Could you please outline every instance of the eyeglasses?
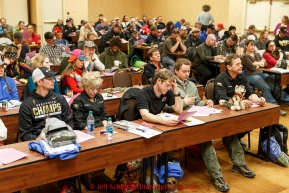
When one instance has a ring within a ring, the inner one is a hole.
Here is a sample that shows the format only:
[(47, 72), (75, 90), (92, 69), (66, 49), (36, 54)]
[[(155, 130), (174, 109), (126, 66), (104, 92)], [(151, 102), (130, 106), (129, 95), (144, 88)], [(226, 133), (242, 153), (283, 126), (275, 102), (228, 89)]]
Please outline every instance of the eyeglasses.
[(162, 83), (165, 83), (167, 87), (171, 87), (172, 85), (169, 81), (169, 80), (160, 79), (162, 80)]
[(267, 47), (275, 47), (277, 45), (270, 45)]

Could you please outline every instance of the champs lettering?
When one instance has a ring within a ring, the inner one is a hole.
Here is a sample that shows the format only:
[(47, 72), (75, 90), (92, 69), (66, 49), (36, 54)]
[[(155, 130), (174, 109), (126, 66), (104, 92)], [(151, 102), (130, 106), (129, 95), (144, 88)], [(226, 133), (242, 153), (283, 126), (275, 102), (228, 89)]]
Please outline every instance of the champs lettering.
[(44, 103), (38, 104), (36, 104), (36, 107), (32, 109), (34, 115), (36, 119), (41, 117), (45, 117), (51, 115), (61, 114), (61, 104), (56, 102), (57, 101), (53, 101), (51, 102)]

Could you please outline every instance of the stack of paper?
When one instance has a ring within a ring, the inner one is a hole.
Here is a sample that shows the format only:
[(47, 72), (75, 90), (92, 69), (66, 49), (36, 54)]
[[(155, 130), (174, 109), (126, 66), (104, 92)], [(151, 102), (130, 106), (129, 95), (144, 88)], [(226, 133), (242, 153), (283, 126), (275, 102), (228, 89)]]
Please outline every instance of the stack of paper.
[(212, 114), (215, 110), (214, 108), (210, 108), (206, 106), (193, 106), (187, 111), (190, 112), (197, 112), (192, 116), (208, 116)]
[(178, 120), (182, 123), (187, 124), (185, 125), (191, 126), (195, 125), (204, 124), (204, 122), (200, 120), (196, 119), (192, 117), (196, 112), (182, 112), (179, 116), (168, 113), (164, 113), (158, 114), (158, 116), (166, 118), (171, 118), (177, 120)]
[(74, 131), (77, 136), (77, 142), (80, 143), (88, 140), (91, 139), (95, 138), (95, 136), (93, 136), (78, 130), (74, 130)]
[(7, 148), (5, 149), (0, 150), (0, 163), (4, 164), (8, 164), (14, 162), (27, 156), (28, 155), (20, 151), (16, 150), (13, 148)]

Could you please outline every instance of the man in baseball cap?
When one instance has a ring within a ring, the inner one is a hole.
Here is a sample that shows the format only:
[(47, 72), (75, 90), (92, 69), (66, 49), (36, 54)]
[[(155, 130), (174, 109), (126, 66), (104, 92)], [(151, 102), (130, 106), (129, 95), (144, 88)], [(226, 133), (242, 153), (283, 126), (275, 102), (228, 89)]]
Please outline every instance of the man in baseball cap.
[(289, 51), (289, 36), (287, 35), (288, 31), (287, 27), (284, 27), (284, 26), (280, 28), (279, 34), (275, 36), (274, 42), (275, 42), (277, 48), (287, 52)]
[[(71, 113), (70, 108), (66, 100), (62, 95), (54, 93), (52, 90), (54, 87), (54, 80), (53, 76), (57, 73), (51, 71), (46, 67), (41, 67), (34, 70), (32, 76), (33, 81), (36, 85), (36, 89), (30, 93), (29, 97), (23, 101), (20, 107), (18, 116), (19, 120), (19, 130), (21, 141), (35, 140), (39, 137), (41, 132), (45, 127), (46, 121), (51, 118), (56, 118), (64, 122), (72, 128), (74, 128), (73, 117)], [(73, 183), (70, 179), (64, 179), (59, 185), (62, 190), (61, 192), (65, 192), (65, 189), (69, 189), (71, 193), (74, 192)]]
[(88, 71), (98, 70), (99, 71), (104, 71), (105, 69), (105, 67), (103, 63), (101, 62), (96, 54), (97, 53), (98, 53), (97, 47), (93, 41), (86, 41), (86, 43), (84, 45), (84, 52), (86, 59), (84, 64)]
[(207, 30), (202, 32), (200, 35), (201, 36), (199, 36), (202, 41), (202, 42), (206, 42), (207, 37), (209, 34), (213, 34), (216, 36), (216, 41), (218, 41), (218, 38), (214, 33), (215, 29), (215, 26), (213, 24), (209, 24), (207, 27)]
[(199, 32), (201, 31), (197, 28), (192, 28), (191, 33), (185, 42), (186, 43), (184, 43), (187, 48), (192, 47), (196, 48), (198, 46), (203, 43), (199, 37)]
[[(34, 83), (35, 83), (45, 78), (50, 78), (56, 75), (57, 73), (58, 72), (53, 72), (49, 69), (46, 67), (38, 67), (40, 68), (36, 68), (33, 72), (32, 75), (32, 79)], [(54, 86), (54, 84), (51, 85)], [(51, 89), (53, 89), (52, 87)]]

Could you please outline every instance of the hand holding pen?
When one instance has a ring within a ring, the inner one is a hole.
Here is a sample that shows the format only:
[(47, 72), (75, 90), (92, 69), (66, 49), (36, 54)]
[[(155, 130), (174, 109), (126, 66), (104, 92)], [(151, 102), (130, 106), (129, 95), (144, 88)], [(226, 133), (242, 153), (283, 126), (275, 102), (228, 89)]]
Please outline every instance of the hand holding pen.
[(213, 104), (214, 105), (213, 101), (209, 99), (210, 100), (206, 100), (206, 102), (207, 106), (213, 108)]

